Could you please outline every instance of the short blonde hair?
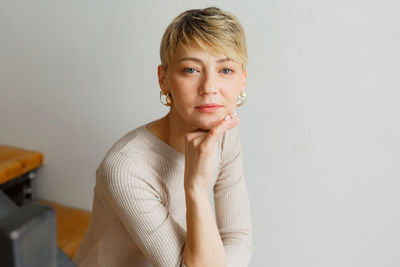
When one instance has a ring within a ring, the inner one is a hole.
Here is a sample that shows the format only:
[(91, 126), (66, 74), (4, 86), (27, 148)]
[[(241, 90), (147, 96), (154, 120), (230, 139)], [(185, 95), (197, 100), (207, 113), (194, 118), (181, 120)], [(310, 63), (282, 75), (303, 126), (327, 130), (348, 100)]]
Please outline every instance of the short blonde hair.
[(245, 34), (244, 30), (239, 21), (233, 14), (222, 10), (216, 7), (209, 7), (202, 9), (194, 9), (188, 10), (178, 15), (170, 24), (163, 35), (160, 47), (161, 66), (166, 70), (174, 55), (177, 46), (180, 41), (186, 49), (193, 42), (209, 52), (214, 54), (219, 53), (224, 54), (241, 64), (244, 70), (247, 64), (247, 48)]

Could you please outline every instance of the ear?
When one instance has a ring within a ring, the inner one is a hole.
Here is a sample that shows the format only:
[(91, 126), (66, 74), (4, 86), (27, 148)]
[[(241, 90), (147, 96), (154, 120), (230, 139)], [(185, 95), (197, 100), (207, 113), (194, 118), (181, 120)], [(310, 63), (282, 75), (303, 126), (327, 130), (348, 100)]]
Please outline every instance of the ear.
[(160, 88), (164, 91), (169, 91), (167, 90), (166, 77), (166, 71), (160, 64), (158, 67), (158, 80)]
[(244, 69), (242, 78), (243, 84), (243, 88), (245, 88), (247, 84), (247, 69)]

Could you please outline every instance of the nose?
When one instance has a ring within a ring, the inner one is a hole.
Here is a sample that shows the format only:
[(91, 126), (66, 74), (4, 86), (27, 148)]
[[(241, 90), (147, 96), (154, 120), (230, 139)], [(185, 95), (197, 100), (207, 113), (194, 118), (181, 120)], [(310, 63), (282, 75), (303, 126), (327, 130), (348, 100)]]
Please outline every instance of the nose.
[(206, 94), (214, 94), (218, 91), (217, 82), (217, 77), (211, 72), (205, 72), (202, 78), (202, 82), (200, 88), (200, 93), (201, 95)]

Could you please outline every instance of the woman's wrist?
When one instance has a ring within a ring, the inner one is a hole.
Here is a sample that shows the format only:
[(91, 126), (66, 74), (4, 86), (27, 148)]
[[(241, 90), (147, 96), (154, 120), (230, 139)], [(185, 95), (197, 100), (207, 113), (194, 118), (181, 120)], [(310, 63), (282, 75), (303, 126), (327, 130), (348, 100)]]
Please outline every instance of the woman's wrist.
[(203, 184), (185, 183), (186, 217), (187, 233), (184, 251), (184, 258), (186, 263), (190, 266), (222, 266), (222, 262), (225, 260), (224, 249), (220, 235), (213, 214), (212, 207), (207, 190), (207, 186)]
[(206, 191), (207, 189), (207, 185), (199, 182), (195, 182), (198, 180), (194, 179), (191, 179), (189, 182), (185, 177), (184, 186), (185, 192), (190, 193), (195, 193), (199, 191)]

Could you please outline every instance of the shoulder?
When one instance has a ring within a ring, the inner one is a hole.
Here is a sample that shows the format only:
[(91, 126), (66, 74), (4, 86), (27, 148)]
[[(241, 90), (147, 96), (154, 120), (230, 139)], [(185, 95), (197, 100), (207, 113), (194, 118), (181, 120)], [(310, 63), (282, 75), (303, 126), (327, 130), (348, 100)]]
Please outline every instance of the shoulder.
[(121, 152), (123, 153), (130, 149), (134, 147), (138, 148), (138, 145), (143, 143), (143, 133), (142, 135), (144, 125), (142, 125), (128, 132), (112, 144), (112, 145), (108, 150), (105, 157), (107, 158), (109, 154), (117, 153)]
[(107, 155), (99, 166), (96, 171), (96, 184), (102, 191), (109, 195), (113, 195), (119, 198), (122, 197), (136, 196), (148, 192), (155, 196), (161, 195), (162, 189), (159, 182), (159, 175), (154, 171), (153, 164), (149, 158), (145, 156), (138, 150), (130, 149), (129, 151), (123, 150), (113, 151)]
[(103, 179), (111, 180), (118, 179), (125, 176), (134, 176), (142, 171), (146, 169), (145, 156), (151, 151), (146, 142), (145, 137), (142, 133), (144, 126), (140, 126), (127, 133), (114, 143), (107, 152), (105, 156), (96, 171), (97, 174), (100, 174)]

